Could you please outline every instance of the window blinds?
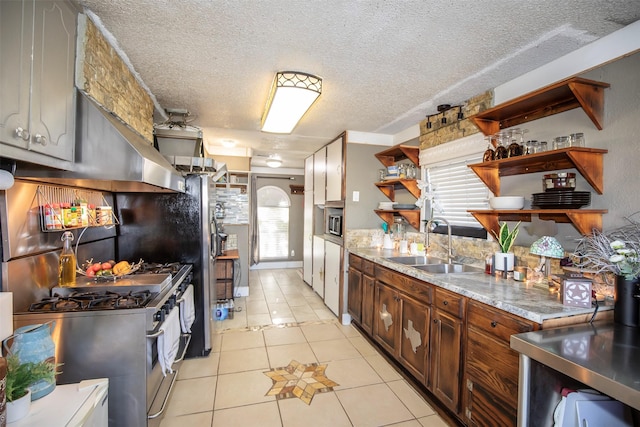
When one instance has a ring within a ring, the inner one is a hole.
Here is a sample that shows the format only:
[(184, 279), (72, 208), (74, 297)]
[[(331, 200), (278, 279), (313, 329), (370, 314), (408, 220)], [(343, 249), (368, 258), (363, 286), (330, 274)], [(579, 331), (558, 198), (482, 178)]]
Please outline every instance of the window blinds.
[(485, 185), (467, 165), (480, 162), (482, 158), (473, 158), (462, 161), (455, 161), (449, 164), (430, 167), (426, 169), (427, 179), (431, 186), (433, 196), (433, 216), (440, 216), (446, 218), (452, 225), (483, 228), (467, 210), (488, 209), (489, 190)]

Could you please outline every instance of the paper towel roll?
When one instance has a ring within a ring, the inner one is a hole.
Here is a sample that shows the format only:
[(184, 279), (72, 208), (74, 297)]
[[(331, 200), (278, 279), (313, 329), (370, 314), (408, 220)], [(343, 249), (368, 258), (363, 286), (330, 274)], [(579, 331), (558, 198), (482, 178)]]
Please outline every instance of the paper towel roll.
[(13, 334), (13, 300), (11, 292), (0, 292), (0, 341), (5, 339)]

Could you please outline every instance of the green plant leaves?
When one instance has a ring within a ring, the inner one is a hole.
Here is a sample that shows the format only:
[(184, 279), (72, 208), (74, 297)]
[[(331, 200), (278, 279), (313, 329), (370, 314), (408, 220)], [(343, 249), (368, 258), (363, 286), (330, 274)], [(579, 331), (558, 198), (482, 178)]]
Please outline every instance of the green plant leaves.
[(496, 238), (500, 247), (502, 253), (508, 253), (512, 247), (519, 232), (519, 226), (521, 222), (518, 222), (514, 228), (510, 233), (507, 223), (503, 222), (500, 227), (499, 233), (497, 234), (492, 231), (493, 234)]

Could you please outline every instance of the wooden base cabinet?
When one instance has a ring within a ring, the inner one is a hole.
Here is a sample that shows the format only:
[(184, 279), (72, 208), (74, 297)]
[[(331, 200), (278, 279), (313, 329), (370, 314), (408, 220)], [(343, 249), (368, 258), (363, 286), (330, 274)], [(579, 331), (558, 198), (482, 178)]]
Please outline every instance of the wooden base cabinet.
[(429, 362), (428, 357), (430, 330), (431, 308), (430, 306), (407, 296), (400, 294), (401, 328), (401, 335), (398, 356), (399, 360), (421, 383), (426, 384), (428, 376), (428, 368)]
[(517, 352), (510, 349), (509, 340), (510, 335), (530, 331), (537, 329), (537, 324), (505, 313), (475, 301), (470, 301), (467, 316), (468, 321), (464, 389), (464, 417), (467, 425), (476, 426), (513, 426), (517, 424), (517, 408), (519, 357)]
[(348, 269), (348, 299), (347, 304), (348, 312), (351, 316), (352, 320), (359, 324), (362, 322), (362, 310), (363, 306), (362, 302), (363, 298), (362, 279), (362, 273), (358, 269), (354, 268), (353, 259), (352, 255), (350, 265)]
[(388, 352), (395, 356), (397, 353), (399, 324), (399, 297), (397, 291), (381, 282), (377, 281), (375, 285), (374, 304), (373, 338)]
[(464, 312), (465, 298), (459, 295), (437, 288), (432, 317), (430, 347), (431, 359), (430, 370), (430, 379), (427, 386), (438, 399), (453, 412), (458, 415), (460, 406), (460, 387), (462, 368), (462, 338), (463, 324), (462, 317)]
[(347, 303), (348, 311), (354, 321), (361, 326), (364, 331), (372, 336), (373, 330), (374, 296), (375, 290), (374, 263), (352, 254), (349, 254), (348, 284), (348, 299)]

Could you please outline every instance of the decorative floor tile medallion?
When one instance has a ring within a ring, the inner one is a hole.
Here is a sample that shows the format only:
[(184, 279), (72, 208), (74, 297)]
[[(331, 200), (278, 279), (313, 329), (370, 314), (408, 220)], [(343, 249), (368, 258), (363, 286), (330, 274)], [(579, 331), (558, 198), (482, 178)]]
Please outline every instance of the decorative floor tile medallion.
[(325, 372), (327, 365), (320, 365), (316, 363), (302, 364), (293, 359), (288, 366), (276, 368), (263, 373), (273, 380), (273, 385), (265, 396), (275, 396), (277, 400), (296, 397), (309, 405), (315, 394), (332, 391), (334, 387), (340, 385), (326, 377)]

